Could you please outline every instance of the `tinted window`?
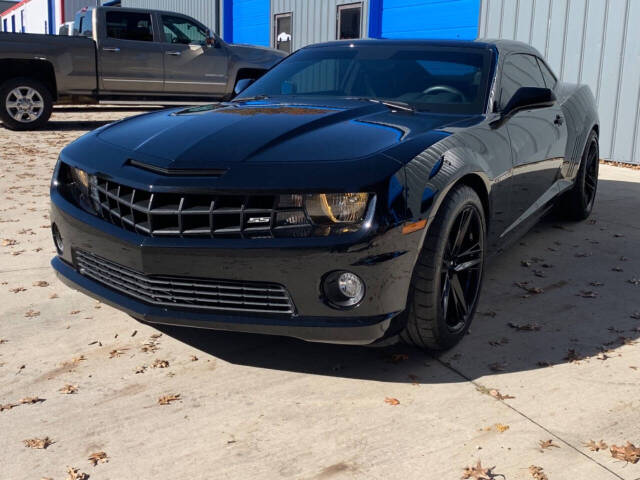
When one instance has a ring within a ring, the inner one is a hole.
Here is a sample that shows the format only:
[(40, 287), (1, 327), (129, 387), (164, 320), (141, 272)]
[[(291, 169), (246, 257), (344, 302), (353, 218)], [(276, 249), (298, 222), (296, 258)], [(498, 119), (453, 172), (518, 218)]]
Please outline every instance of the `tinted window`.
[(435, 48), (396, 46), (365, 46), (359, 45), (354, 48), (346, 46), (303, 49), (287, 58), (263, 76), (241, 94), (240, 98), (258, 95), (276, 96), (287, 95), (341, 97), (361, 97), (407, 102), (420, 110), (453, 113), (482, 113), (484, 109), (491, 61), (490, 51), (471, 48)]
[(522, 87), (532, 87), (547, 88), (535, 57), (531, 55), (516, 54), (508, 57), (504, 63), (501, 82), (501, 86), (500, 109), (504, 108), (517, 90)]
[(554, 75), (544, 62), (538, 58), (538, 62), (547, 88), (553, 89), (556, 85), (557, 81)]
[(207, 34), (206, 30), (197, 24), (189, 20), (182, 17), (162, 16), (163, 27), (165, 42), (176, 44), (205, 44), (207, 39)]
[(107, 37), (124, 40), (146, 41), (150, 42), (153, 41), (153, 33), (151, 19), (151, 14), (110, 11), (106, 13), (106, 21)]

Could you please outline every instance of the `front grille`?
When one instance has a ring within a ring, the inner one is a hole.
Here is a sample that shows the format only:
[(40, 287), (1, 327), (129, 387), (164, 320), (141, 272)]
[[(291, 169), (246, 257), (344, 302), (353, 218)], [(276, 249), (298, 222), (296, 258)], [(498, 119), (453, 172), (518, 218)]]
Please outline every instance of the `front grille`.
[[(98, 177), (91, 184), (91, 200), (99, 215), (111, 223), (146, 236), (159, 237), (257, 238), (270, 238), (278, 236), (307, 236), (311, 229), (305, 218), (300, 206), (278, 207), (276, 195), (249, 195), (183, 194), (155, 193), (130, 187)], [(292, 225), (293, 221), (288, 221), (289, 216), (300, 224)], [(303, 215), (304, 223), (298, 221), (299, 215)]]
[(262, 282), (227, 281), (198, 278), (162, 276), (149, 276), (86, 252), (75, 250), (76, 267), (81, 274), (127, 295), (153, 305), (180, 308), (235, 312), (250, 312), (288, 314), (294, 313), (294, 307), (288, 292), (283, 286), (277, 284)]

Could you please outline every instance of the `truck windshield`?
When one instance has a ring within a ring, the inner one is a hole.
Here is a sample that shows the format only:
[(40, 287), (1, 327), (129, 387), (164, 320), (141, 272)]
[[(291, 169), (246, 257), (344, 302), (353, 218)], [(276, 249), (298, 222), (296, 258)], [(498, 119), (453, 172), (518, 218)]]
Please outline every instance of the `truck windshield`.
[(391, 45), (359, 45), (355, 44), (303, 49), (284, 60), (240, 94), (237, 99), (259, 96), (277, 97), (284, 96), (290, 97), (361, 98), (402, 102), (418, 110), (445, 113), (476, 114), (483, 113), (487, 96), (492, 57), (491, 51), (479, 48)]

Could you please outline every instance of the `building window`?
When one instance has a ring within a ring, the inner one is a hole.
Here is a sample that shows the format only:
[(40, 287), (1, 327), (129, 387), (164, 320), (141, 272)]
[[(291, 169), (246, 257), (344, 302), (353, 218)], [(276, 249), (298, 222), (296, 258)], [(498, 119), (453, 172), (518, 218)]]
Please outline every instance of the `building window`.
[(283, 14), (278, 14), (274, 16), (274, 43), (276, 48), (285, 52), (291, 53), (292, 45), (292, 13), (285, 13)]
[(24, 33), (25, 33), (25, 29), (24, 14), (24, 10), (22, 10), (20, 11), (21, 21), (21, 32)]
[(13, 15), (11, 16), (12, 32), (16, 32), (16, 22), (15, 15)]
[(337, 8), (337, 39), (356, 39), (361, 38), (362, 3), (353, 3), (355, 4), (339, 5)]

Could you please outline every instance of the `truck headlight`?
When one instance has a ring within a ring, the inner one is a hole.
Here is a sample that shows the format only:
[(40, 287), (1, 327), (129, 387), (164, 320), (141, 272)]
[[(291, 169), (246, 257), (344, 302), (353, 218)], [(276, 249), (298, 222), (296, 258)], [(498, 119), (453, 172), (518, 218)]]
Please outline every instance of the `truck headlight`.
[(315, 225), (346, 225), (359, 223), (363, 221), (369, 197), (369, 193), (329, 193), (325, 194), (311, 194), (305, 196), (304, 205), (307, 214)]

